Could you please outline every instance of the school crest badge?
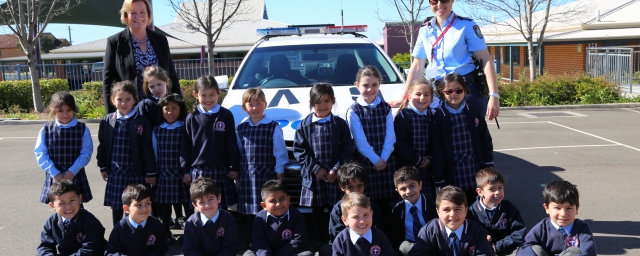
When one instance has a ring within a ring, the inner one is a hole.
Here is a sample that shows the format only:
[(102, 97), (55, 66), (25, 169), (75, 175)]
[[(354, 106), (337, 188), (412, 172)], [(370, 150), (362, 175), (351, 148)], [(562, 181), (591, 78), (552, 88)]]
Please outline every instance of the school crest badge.
[(215, 123), (215, 131), (225, 131), (225, 123), (223, 121), (219, 121)]
[(222, 227), (220, 227), (216, 232), (217, 236), (224, 236), (225, 232), (225, 229)]
[(143, 127), (142, 125), (138, 125), (137, 128), (137, 134), (142, 135), (143, 133), (144, 128)]
[(479, 119), (477, 118), (475, 118), (475, 124), (477, 128), (479, 125)]
[(370, 255), (376, 256), (381, 254), (381, 250), (380, 246), (376, 245), (372, 245), (374, 246), (371, 246), (370, 251)]
[(577, 237), (573, 236), (569, 236), (566, 240), (566, 247), (574, 247), (578, 248), (579, 246), (579, 241)]
[(76, 237), (76, 239), (78, 243), (82, 243), (82, 242), (86, 236), (87, 235), (85, 235), (81, 232), (79, 232)]
[(503, 230), (507, 228), (507, 220), (506, 218), (502, 218), (499, 222), (498, 224), (498, 228), (501, 230)]
[(475, 254), (476, 248), (475, 246), (471, 246), (469, 249), (469, 255), (474, 256)]
[(478, 25), (475, 25), (473, 28), (474, 31), (476, 36), (481, 39), (483, 39), (483, 36), (480, 29)]
[(151, 245), (155, 245), (156, 240), (156, 236), (152, 234), (151, 234), (148, 239), (147, 242), (147, 246)]
[(282, 240), (291, 240), (292, 238), (292, 231), (288, 229), (285, 229), (281, 234)]

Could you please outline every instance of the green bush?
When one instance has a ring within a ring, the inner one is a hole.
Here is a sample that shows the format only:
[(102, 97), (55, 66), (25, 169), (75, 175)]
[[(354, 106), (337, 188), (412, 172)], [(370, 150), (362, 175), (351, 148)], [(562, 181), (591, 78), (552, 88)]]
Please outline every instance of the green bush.
[[(180, 80), (180, 85), (183, 96), (187, 107), (189, 112), (191, 111), (194, 105), (196, 100), (193, 96), (193, 91), (195, 84), (196, 80)], [(227, 94), (227, 92), (223, 90), (220, 94), (218, 98), (218, 104), (222, 104), (223, 101)], [(229, 85), (233, 78), (234, 77), (229, 77)]]
[(392, 61), (399, 67), (406, 69), (407, 69), (410, 67), (411, 63), (411, 55), (408, 53), (398, 53), (392, 57)]
[[(13, 80), (11, 81), (0, 81), (0, 110), (9, 111), (16, 106), (23, 111), (29, 112), (34, 110), (31, 80)], [(43, 105), (46, 107), (48, 105), (52, 94), (59, 91), (68, 91), (69, 89), (68, 83), (66, 79), (41, 79), (40, 81), (41, 93), (43, 101)]]

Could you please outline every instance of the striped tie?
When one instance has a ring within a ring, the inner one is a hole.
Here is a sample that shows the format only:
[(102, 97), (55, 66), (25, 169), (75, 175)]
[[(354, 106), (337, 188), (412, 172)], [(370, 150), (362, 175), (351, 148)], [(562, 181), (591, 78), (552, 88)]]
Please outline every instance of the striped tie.
[(410, 208), (410, 212), (413, 218), (413, 228), (414, 242), (417, 241), (419, 232), (422, 226), (419, 219), (417, 207), (415, 205)]

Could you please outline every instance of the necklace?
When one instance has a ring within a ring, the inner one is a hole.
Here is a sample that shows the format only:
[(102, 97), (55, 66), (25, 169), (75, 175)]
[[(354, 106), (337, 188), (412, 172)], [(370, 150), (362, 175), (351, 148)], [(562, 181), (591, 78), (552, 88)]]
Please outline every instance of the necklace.
[(133, 41), (137, 43), (144, 43), (148, 41), (148, 37), (146, 35), (145, 38), (141, 40), (138, 40), (134, 37), (132, 37)]

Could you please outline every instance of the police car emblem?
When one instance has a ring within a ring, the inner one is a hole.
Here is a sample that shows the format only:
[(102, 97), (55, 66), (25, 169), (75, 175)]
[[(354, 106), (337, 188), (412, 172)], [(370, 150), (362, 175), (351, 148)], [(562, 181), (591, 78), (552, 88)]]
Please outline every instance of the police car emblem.
[(215, 123), (215, 130), (218, 131), (225, 131), (225, 123), (223, 121), (219, 121)]
[(376, 245), (373, 245), (370, 249), (370, 255), (380, 255), (381, 251), (381, 250), (380, 246)]
[(476, 247), (475, 246), (471, 246), (469, 249), (469, 255), (474, 256), (472, 255), (476, 255), (475, 254)]
[(473, 28), (474, 31), (476, 36), (481, 39), (483, 39), (483, 36), (480, 29), (478, 25), (475, 25)]
[(147, 241), (147, 246), (152, 245), (154, 245), (156, 240), (156, 239), (155, 235), (151, 234)]
[(579, 240), (574, 236), (569, 236), (566, 240), (566, 246), (569, 247), (579, 247)]
[(283, 231), (281, 235), (283, 240), (290, 240), (292, 237), (292, 231), (288, 229), (287, 229), (283, 230)]
[(508, 219), (504, 218), (500, 220), (499, 225), (499, 229), (506, 229), (507, 227), (507, 220)]
[(223, 227), (220, 227), (217, 231), (217, 233), (216, 231), (217, 236), (224, 236), (225, 231)]

